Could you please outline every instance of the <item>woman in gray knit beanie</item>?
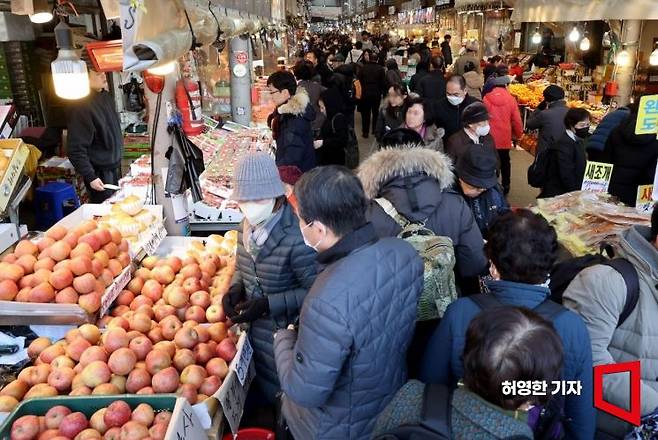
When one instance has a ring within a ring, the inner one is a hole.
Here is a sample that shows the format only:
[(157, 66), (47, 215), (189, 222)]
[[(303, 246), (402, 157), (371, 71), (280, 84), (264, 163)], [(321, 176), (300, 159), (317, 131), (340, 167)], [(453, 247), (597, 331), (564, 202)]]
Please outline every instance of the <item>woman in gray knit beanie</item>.
[(237, 202), (244, 217), (238, 239), (236, 272), (229, 290), (222, 300), (224, 311), (233, 323), (251, 323), (249, 338), (254, 351), (256, 371), (256, 385), (254, 392), (266, 398), (264, 404), (273, 403), (280, 388), (274, 363), (273, 336), (274, 331), (294, 323), (299, 315), (304, 297), (314, 281), (317, 273), (314, 251), (305, 245), (299, 226), (297, 217), (286, 199), (283, 185), (273, 158), (264, 152), (254, 152), (242, 157), (235, 166), (233, 179), (234, 183), (232, 198)]

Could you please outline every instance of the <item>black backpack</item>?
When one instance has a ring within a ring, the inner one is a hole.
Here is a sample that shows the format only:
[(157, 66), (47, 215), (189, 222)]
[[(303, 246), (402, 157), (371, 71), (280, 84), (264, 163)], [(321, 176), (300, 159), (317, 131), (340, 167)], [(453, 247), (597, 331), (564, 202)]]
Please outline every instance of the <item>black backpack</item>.
[(622, 258), (608, 259), (601, 253), (597, 254), (592, 254), (570, 259), (562, 262), (555, 265), (551, 273), (550, 282), (551, 299), (555, 302), (561, 304), (564, 292), (575, 277), (583, 270), (594, 265), (601, 264), (612, 268), (622, 275), (626, 285), (626, 298), (623, 310), (618, 320), (617, 327), (621, 326), (634, 310), (638, 302), (640, 290), (639, 283), (639, 278), (636, 268), (627, 260)]
[[(387, 433), (382, 434), (374, 438), (374, 440), (448, 440), (452, 439), (451, 414), (452, 389), (442, 384), (426, 384), (424, 391), (421, 418), (420, 422), (416, 424), (402, 425)], [(531, 440), (524, 436), (512, 436), (504, 440)]]
[(548, 148), (539, 149), (536, 151), (536, 155), (533, 162), (527, 170), (527, 180), (529, 185), (535, 188), (543, 188), (545, 185), (548, 177), (551, 158), (553, 157), (553, 153), (549, 146)]

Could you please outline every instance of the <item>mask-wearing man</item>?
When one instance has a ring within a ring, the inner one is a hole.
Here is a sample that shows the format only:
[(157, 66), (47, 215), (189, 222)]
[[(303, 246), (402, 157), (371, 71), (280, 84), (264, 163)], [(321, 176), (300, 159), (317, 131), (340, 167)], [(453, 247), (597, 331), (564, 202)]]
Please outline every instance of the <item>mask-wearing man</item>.
[(453, 164), (457, 164), (462, 156), (466, 153), (471, 146), (476, 145), (481, 149), (490, 151), (497, 159), (498, 155), (493, 138), (490, 134), (489, 114), (484, 104), (478, 101), (466, 107), (462, 113), (462, 124), (463, 128), (449, 137), (445, 145), (445, 153), (453, 159)]
[(435, 126), (445, 128), (444, 141), (462, 128), (462, 114), (465, 108), (478, 100), (467, 94), (465, 78), (459, 75), (452, 75), (449, 79), (446, 85), (446, 98), (433, 103), (432, 113), (435, 118)]

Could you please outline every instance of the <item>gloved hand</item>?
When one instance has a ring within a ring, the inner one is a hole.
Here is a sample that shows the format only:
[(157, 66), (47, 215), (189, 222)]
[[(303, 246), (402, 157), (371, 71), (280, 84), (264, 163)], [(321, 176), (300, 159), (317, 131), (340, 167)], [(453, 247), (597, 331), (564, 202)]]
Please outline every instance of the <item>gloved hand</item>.
[(230, 288), (226, 295), (223, 296), (222, 301), (222, 305), (225, 313), (231, 320), (235, 322), (233, 319), (237, 314), (235, 307), (243, 300), (243, 295), (242, 286), (236, 285)]
[(237, 323), (251, 322), (260, 318), (265, 314), (269, 313), (269, 302), (266, 297), (262, 297), (242, 302), (235, 307), (235, 311), (240, 313), (235, 315), (235, 317), (231, 317), (232, 322)]

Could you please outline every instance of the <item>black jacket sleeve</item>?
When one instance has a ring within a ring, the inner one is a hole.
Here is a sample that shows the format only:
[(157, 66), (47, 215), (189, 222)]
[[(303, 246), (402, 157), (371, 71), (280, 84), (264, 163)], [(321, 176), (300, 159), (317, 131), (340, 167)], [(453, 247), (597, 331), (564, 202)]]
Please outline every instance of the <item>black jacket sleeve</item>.
[(553, 149), (555, 150), (557, 161), (559, 177), (567, 193), (580, 189), (582, 183), (581, 176), (577, 176), (576, 161), (576, 155), (574, 149), (579, 147), (573, 143), (567, 143), (563, 141), (554, 145)]
[(342, 150), (347, 142), (347, 134), (348, 130), (346, 117), (341, 113), (334, 116), (333, 120), (328, 122), (332, 126), (330, 132), (330, 136), (323, 137), (323, 148), (331, 152)]
[(93, 142), (95, 134), (95, 130), (90, 113), (81, 109), (76, 108), (71, 111), (69, 115), (68, 126), (67, 130), (68, 136), (67, 152), (69, 159), (77, 172), (83, 177), (86, 183), (89, 183), (97, 178), (97, 177), (91, 162), (89, 152)]

